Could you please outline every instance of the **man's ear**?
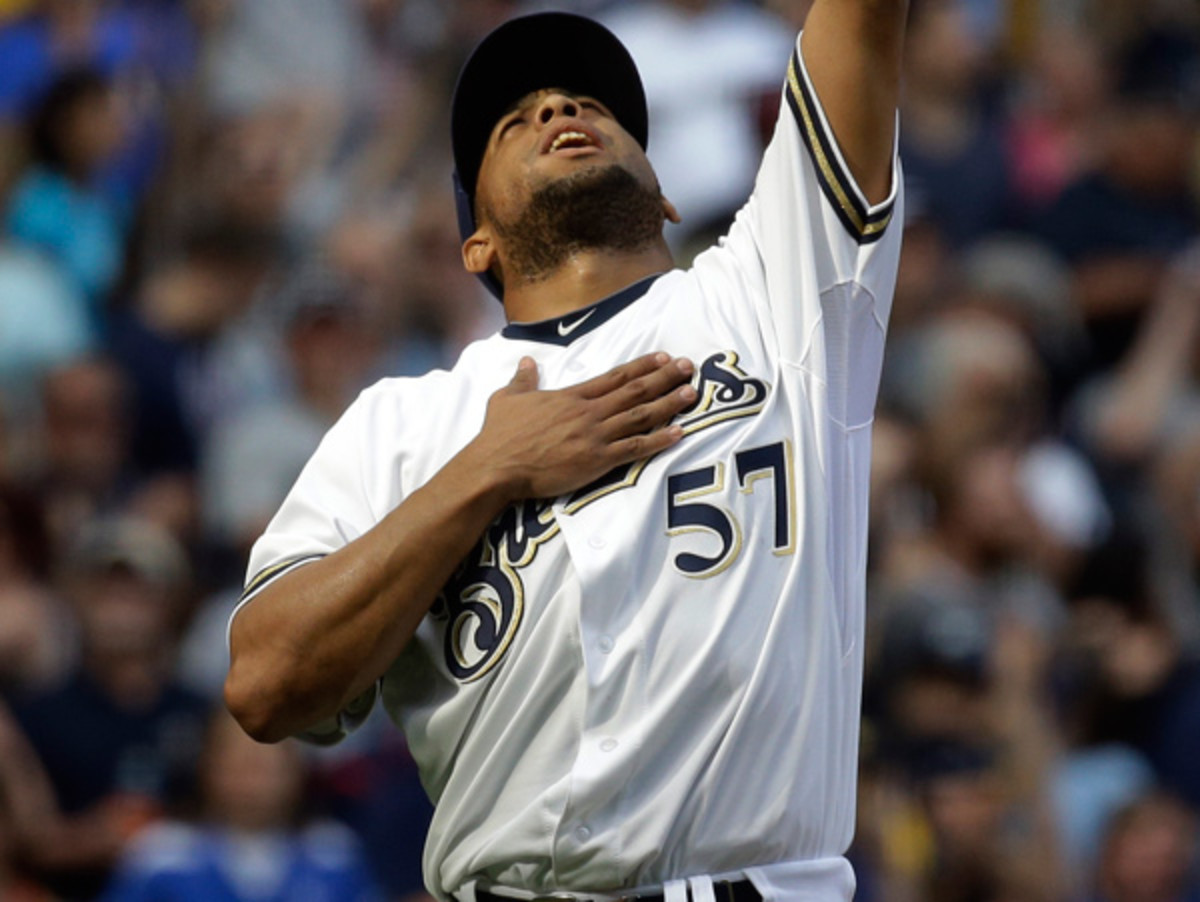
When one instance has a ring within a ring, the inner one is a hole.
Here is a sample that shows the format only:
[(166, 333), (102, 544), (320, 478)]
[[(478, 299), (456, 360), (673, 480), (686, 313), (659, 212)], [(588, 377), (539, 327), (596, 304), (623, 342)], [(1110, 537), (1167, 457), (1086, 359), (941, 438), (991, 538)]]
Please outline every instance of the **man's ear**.
[(680, 224), (681, 218), (675, 206), (664, 196), (661, 197), (664, 212), (664, 216), (666, 220), (674, 224)]
[(476, 230), (464, 243), (462, 249), (462, 257), (464, 266), (469, 273), (480, 275), (489, 271), (496, 262), (496, 248), (490, 230), (485, 226)]

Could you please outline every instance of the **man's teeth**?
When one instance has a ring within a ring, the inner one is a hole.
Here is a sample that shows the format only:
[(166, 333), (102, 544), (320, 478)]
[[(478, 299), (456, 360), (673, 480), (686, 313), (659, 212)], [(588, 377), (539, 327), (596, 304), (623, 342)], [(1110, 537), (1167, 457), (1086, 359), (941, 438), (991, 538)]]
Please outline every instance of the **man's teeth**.
[(593, 143), (590, 137), (582, 132), (574, 131), (566, 131), (556, 137), (550, 148), (551, 153), (559, 150), (565, 146), (589, 146)]

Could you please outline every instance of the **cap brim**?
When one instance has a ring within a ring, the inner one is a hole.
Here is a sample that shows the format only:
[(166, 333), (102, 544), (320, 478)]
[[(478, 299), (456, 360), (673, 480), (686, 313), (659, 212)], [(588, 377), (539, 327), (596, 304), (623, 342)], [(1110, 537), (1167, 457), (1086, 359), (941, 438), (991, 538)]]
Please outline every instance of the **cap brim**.
[(543, 88), (559, 88), (598, 99), (611, 111), (619, 123), (645, 148), (647, 143), (648, 117), (644, 89), (633, 57), (616, 36), (603, 25), (582, 16), (558, 11), (519, 17), (502, 24), (483, 39), (463, 67), (453, 98), (451, 128), (455, 167), (463, 188), (473, 203), (481, 160), (495, 124), (518, 99)]

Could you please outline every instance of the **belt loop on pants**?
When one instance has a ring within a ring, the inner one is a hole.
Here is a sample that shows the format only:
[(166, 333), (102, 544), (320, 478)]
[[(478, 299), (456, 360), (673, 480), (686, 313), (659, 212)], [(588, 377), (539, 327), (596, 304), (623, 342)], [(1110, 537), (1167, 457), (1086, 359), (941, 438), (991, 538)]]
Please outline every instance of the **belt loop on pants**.
[(682, 878), (678, 880), (670, 880), (664, 883), (662, 893), (663, 902), (692, 902), (689, 897), (689, 891), (688, 882)]
[(714, 881), (707, 875), (701, 875), (689, 879), (688, 883), (692, 902), (717, 902), (714, 887)]

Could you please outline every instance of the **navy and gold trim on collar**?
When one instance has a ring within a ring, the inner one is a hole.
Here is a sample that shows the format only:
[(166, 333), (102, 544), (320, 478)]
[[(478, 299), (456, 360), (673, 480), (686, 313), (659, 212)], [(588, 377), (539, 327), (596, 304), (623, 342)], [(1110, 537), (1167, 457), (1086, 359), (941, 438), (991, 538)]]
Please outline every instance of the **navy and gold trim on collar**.
[(239, 605), (247, 601), (281, 576), (302, 565), (321, 559), (325, 555), (317, 554), (311, 554), (286, 560), (266, 568), (260, 572), (247, 583), (239, 599)]
[(502, 330), (502, 335), (510, 339), (534, 341), (566, 346), (609, 320), (644, 295), (662, 274), (655, 274), (639, 281), (618, 292), (590, 305), (560, 317), (531, 323), (511, 323)]
[(794, 50), (788, 70), (788, 83), (785, 92), (787, 101), (796, 119), (803, 140), (814, 162), (821, 188), (845, 227), (859, 243), (871, 243), (881, 238), (892, 218), (894, 205), (891, 201), (873, 210), (868, 207), (856, 183), (848, 171), (835, 145), (798, 51)]

